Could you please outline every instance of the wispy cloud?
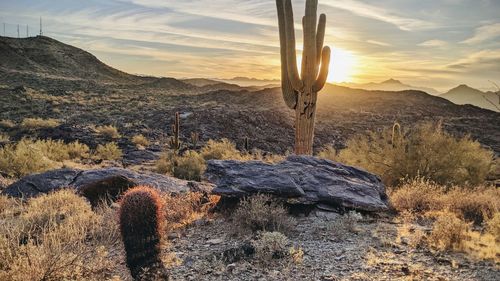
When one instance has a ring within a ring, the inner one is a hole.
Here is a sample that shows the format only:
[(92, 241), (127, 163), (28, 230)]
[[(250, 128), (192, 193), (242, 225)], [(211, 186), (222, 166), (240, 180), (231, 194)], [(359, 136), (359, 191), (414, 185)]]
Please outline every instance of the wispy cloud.
[(418, 44), (418, 46), (427, 47), (443, 47), (447, 45), (448, 43), (446, 41), (435, 39), (431, 40), (429, 40)]
[(391, 46), (391, 44), (375, 40), (368, 40), (365, 42), (372, 44), (380, 46), (382, 46), (386, 47)]
[(474, 36), (463, 41), (462, 42), (462, 43), (469, 44), (475, 44), (483, 42), (483, 41), (497, 39), (495, 38), (500, 37), (500, 23), (494, 23), (496, 24), (485, 25), (480, 27), (475, 30)]
[(400, 15), (395, 12), (380, 6), (376, 6), (364, 3), (364, 2), (353, 0), (345, 0), (341, 1), (329, 1), (322, 4), (324, 5), (344, 10), (353, 13), (357, 15), (385, 22), (397, 26), (399, 29), (407, 31), (419, 29), (425, 29), (433, 27), (435, 25), (433, 23), (423, 20), (412, 18), (409, 16)]

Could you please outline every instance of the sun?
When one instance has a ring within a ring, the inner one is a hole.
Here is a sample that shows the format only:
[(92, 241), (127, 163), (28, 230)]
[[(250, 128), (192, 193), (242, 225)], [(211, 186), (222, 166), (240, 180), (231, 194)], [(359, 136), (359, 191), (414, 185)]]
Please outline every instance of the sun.
[(356, 56), (352, 53), (346, 50), (341, 49), (333, 47), (332, 50), (332, 54), (330, 64), (329, 74), (327, 80), (329, 82), (339, 83), (342, 82), (352, 82), (354, 76), (357, 68), (358, 60)]

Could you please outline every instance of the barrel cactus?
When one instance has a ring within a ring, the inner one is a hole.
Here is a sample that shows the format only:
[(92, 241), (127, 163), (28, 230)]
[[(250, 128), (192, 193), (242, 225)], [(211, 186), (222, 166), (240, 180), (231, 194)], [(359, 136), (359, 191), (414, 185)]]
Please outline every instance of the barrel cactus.
[(134, 280), (140, 280), (147, 279), (145, 275), (163, 275), (165, 270), (161, 261), (161, 249), (160, 245), (162, 236), (163, 208), (162, 200), (156, 190), (146, 187), (137, 187), (130, 190), (125, 193), (121, 202), (119, 217), (120, 221), (120, 229), (126, 253), (126, 263)]
[(317, 97), (318, 92), (324, 87), (328, 76), (331, 50), (328, 46), (323, 47), (326, 23), (326, 15), (321, 13), (318, 24), (317, 13), (318, 0), (307, 0), (305, 14), (302, 21), (304, 36), (304, 45), (303, 50), (301, 75), (299, 76), (296, 57), (294, 21), (291, 0), (276, 0), (277, 7), (280, 39), (281, 67), (281, 77), (283, 97), (287, 106), (296, 111), (295, 130), (295, 154), (301, 154), (312, 155), (313, 149), (314, 125), (315, 121)]

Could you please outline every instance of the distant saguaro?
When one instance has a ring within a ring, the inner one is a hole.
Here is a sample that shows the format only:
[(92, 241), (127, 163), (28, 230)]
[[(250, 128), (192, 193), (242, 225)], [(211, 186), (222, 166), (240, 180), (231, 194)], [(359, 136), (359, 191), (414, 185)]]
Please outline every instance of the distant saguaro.
[(20, 36), (19, 23), (17, 26), (17, 30), (18, 38), (20, 38)]
[(40, 17), (40, 34), (38, 35), (42, 36), (43, 35), (42, 24), (42, 17)]

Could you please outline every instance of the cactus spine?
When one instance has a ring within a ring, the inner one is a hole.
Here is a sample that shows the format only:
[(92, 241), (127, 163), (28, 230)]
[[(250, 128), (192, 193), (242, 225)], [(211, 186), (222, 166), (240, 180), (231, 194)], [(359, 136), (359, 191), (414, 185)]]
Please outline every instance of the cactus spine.
[(317, 25), (317, 12), (318, 0), (307, 0), (305, 15), (302, 20), (304, 36), (304, 46), (303, 50), (301, 75), (299, 77), (296, 58), (294, 21), (291, 0), (276, 0), (277, 7), (280, 38), (280, 43), (282, 83), (282, 91), (285, 102), (289, 108), (296, 110), (295, 131), (295, 154), (302, 154), (311, 155), (313, 151), (314, 124), (316, 112), (317, 94), (325, 85), (328, 75), (331, 51), (328, 46), (323, 47), (326, 23), (326, 14), (320, 14), (319, 21)]
[(153, 189), (145, 187), (136, 187), (126, 192), (122, 198), (119, 215), (121, 233), (126, 253), (126, 263), (131, 273), (132, 277), (136, 280), (143, 278), (144, 271), (149, 269), (148, 273), (158, 274), (160, 272), (164, 271), (163, 265), (160, 258), (161, 250), (160, 246), (162, 225), (163, 221), (162, 202), (158, 193)]
[(173, 135), (170, 140), (170, 148), (174, 149), (175, 150), (179, 150), (180, 148), (180, 142), (179, 138), (180, 130), (180, 115), (178, 111), (177, 113), (176, 111), (174, 124), (172, 124), (172, 133)]

